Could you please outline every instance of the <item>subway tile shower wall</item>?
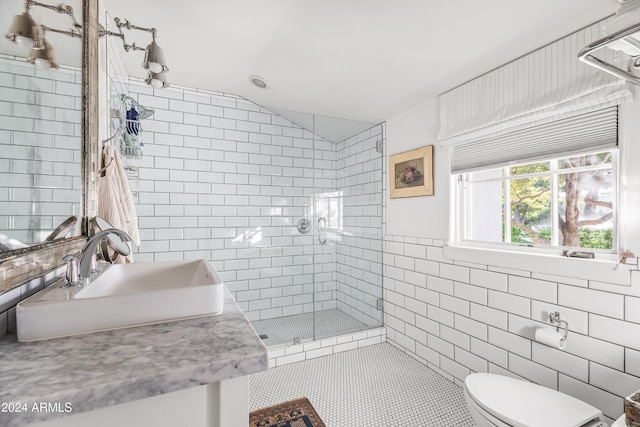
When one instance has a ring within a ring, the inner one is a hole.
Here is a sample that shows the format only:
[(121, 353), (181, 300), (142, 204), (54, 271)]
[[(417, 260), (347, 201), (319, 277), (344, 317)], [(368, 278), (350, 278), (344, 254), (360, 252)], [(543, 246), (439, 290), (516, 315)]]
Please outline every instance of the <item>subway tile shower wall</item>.
[(81, 184), (80, 175), (81, 130), (81, 73), (77, 70), (62, 69), (50, 70), (36, 68), (24, 62), (0, 56), (0, 162), (0, 234), (8, 231), (9, 237), (28, 244), (42, 242), (53, 229), (68, 217), (79, 213)]
[[(475, 264), (461, 263), (442, 257), (444, 241), (411, 237), (386, 235), (384, 241), (384, 319), (388, 340), (458, 384), (471, 372), (491, 372), (526, 379), (574, 396), (600, 409), (612, 420), (623, 414), (623, 398), (640, 388), (640, 271), (632, 270), (630, 287)], [(548, 313), (557, 311), (569, 322), (570, 330), (565, 351), (540, 344), (533, 339), (536, 328), (547, 326)]]
[[(132, 191), (136, 193), (142, 244), (137, 250), (136, 261), (149, 261), (203, 258), (211, 261), (250, 320), (265, 319), (325, 309), (340, 308), (367, 324), (381, 323), (382, 313), (375, 309), (375, 294), (380, 295), (382, 247), (381, 218), (381, 155), (375, 151), (375, 142), (380, 137), (382, 125), (375, 127), (338, 144), (330, 142), (251, 102), (237, 97), (173, 87), (167, 90), (154, 90), (146, 86), (131, 84), (128, 93), (142, 105), (156, 110), (152, 117), (142, 121), (144, 148), (142, 159), (129, 162), (139, 168), (137, 177), (131, 180)], [(318, 244), (317, 222), (322, 217), (327, 221), (327, 244)], [(304, 236), (295, 227), (301, 218), (309, 218), (314, 230)]]

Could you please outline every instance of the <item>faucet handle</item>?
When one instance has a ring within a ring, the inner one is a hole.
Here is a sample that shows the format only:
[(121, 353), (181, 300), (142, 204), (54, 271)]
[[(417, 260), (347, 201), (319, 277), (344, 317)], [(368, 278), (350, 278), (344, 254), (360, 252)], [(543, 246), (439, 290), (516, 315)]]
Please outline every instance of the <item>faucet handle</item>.
[(66, 273), (66, 278), (68, 286), (74, 286), (78, 285), (79, 281), (78, 266), (77, 260), (75, 256), (70, 254), (62, 258), (68, 263)]
[(98, 269), (97, 258), (95, 251), (92, 255), (91, 259), (91, 263), (90, 274), (93, 274), (98, 273), (101, 271)]

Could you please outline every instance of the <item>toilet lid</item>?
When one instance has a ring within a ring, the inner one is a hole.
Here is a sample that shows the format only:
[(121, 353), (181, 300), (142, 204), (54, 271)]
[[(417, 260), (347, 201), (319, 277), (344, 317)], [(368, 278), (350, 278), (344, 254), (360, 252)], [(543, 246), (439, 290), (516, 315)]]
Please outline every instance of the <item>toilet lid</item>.
[(581, 401), (563, 393), (542, 386), (505, 376), (493, 374), (477, 373), (465, 377), (465, 387), (470, 397), (482, 408), (497, 418), (510, 425), (521, 427), (548, 427), (554, 425), (566, 427), (578, 427), (591, 420), (601, 416), (601, 411)]

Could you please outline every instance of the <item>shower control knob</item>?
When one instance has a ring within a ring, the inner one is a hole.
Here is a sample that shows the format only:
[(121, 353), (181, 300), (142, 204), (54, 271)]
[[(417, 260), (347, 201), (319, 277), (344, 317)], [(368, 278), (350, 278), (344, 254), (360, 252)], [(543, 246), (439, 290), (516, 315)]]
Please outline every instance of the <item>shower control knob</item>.
[(311, 228), (311, 223), (309, 219), (307, 218), (303, 218), (298, 221), (297, 226), (298, 231), (302, 234), (307, 234), (310, 232)]

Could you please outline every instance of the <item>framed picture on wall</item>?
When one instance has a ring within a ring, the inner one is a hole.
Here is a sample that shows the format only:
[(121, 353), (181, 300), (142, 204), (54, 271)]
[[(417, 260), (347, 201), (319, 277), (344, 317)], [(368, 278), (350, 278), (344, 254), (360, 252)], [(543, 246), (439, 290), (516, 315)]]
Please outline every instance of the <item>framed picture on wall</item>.
[(433, 145), (432, 145), (406, 152), (393, 155), (389, 157), (390, 197), (395, 198), (423, 196), (434, 194), (433, 185)]

